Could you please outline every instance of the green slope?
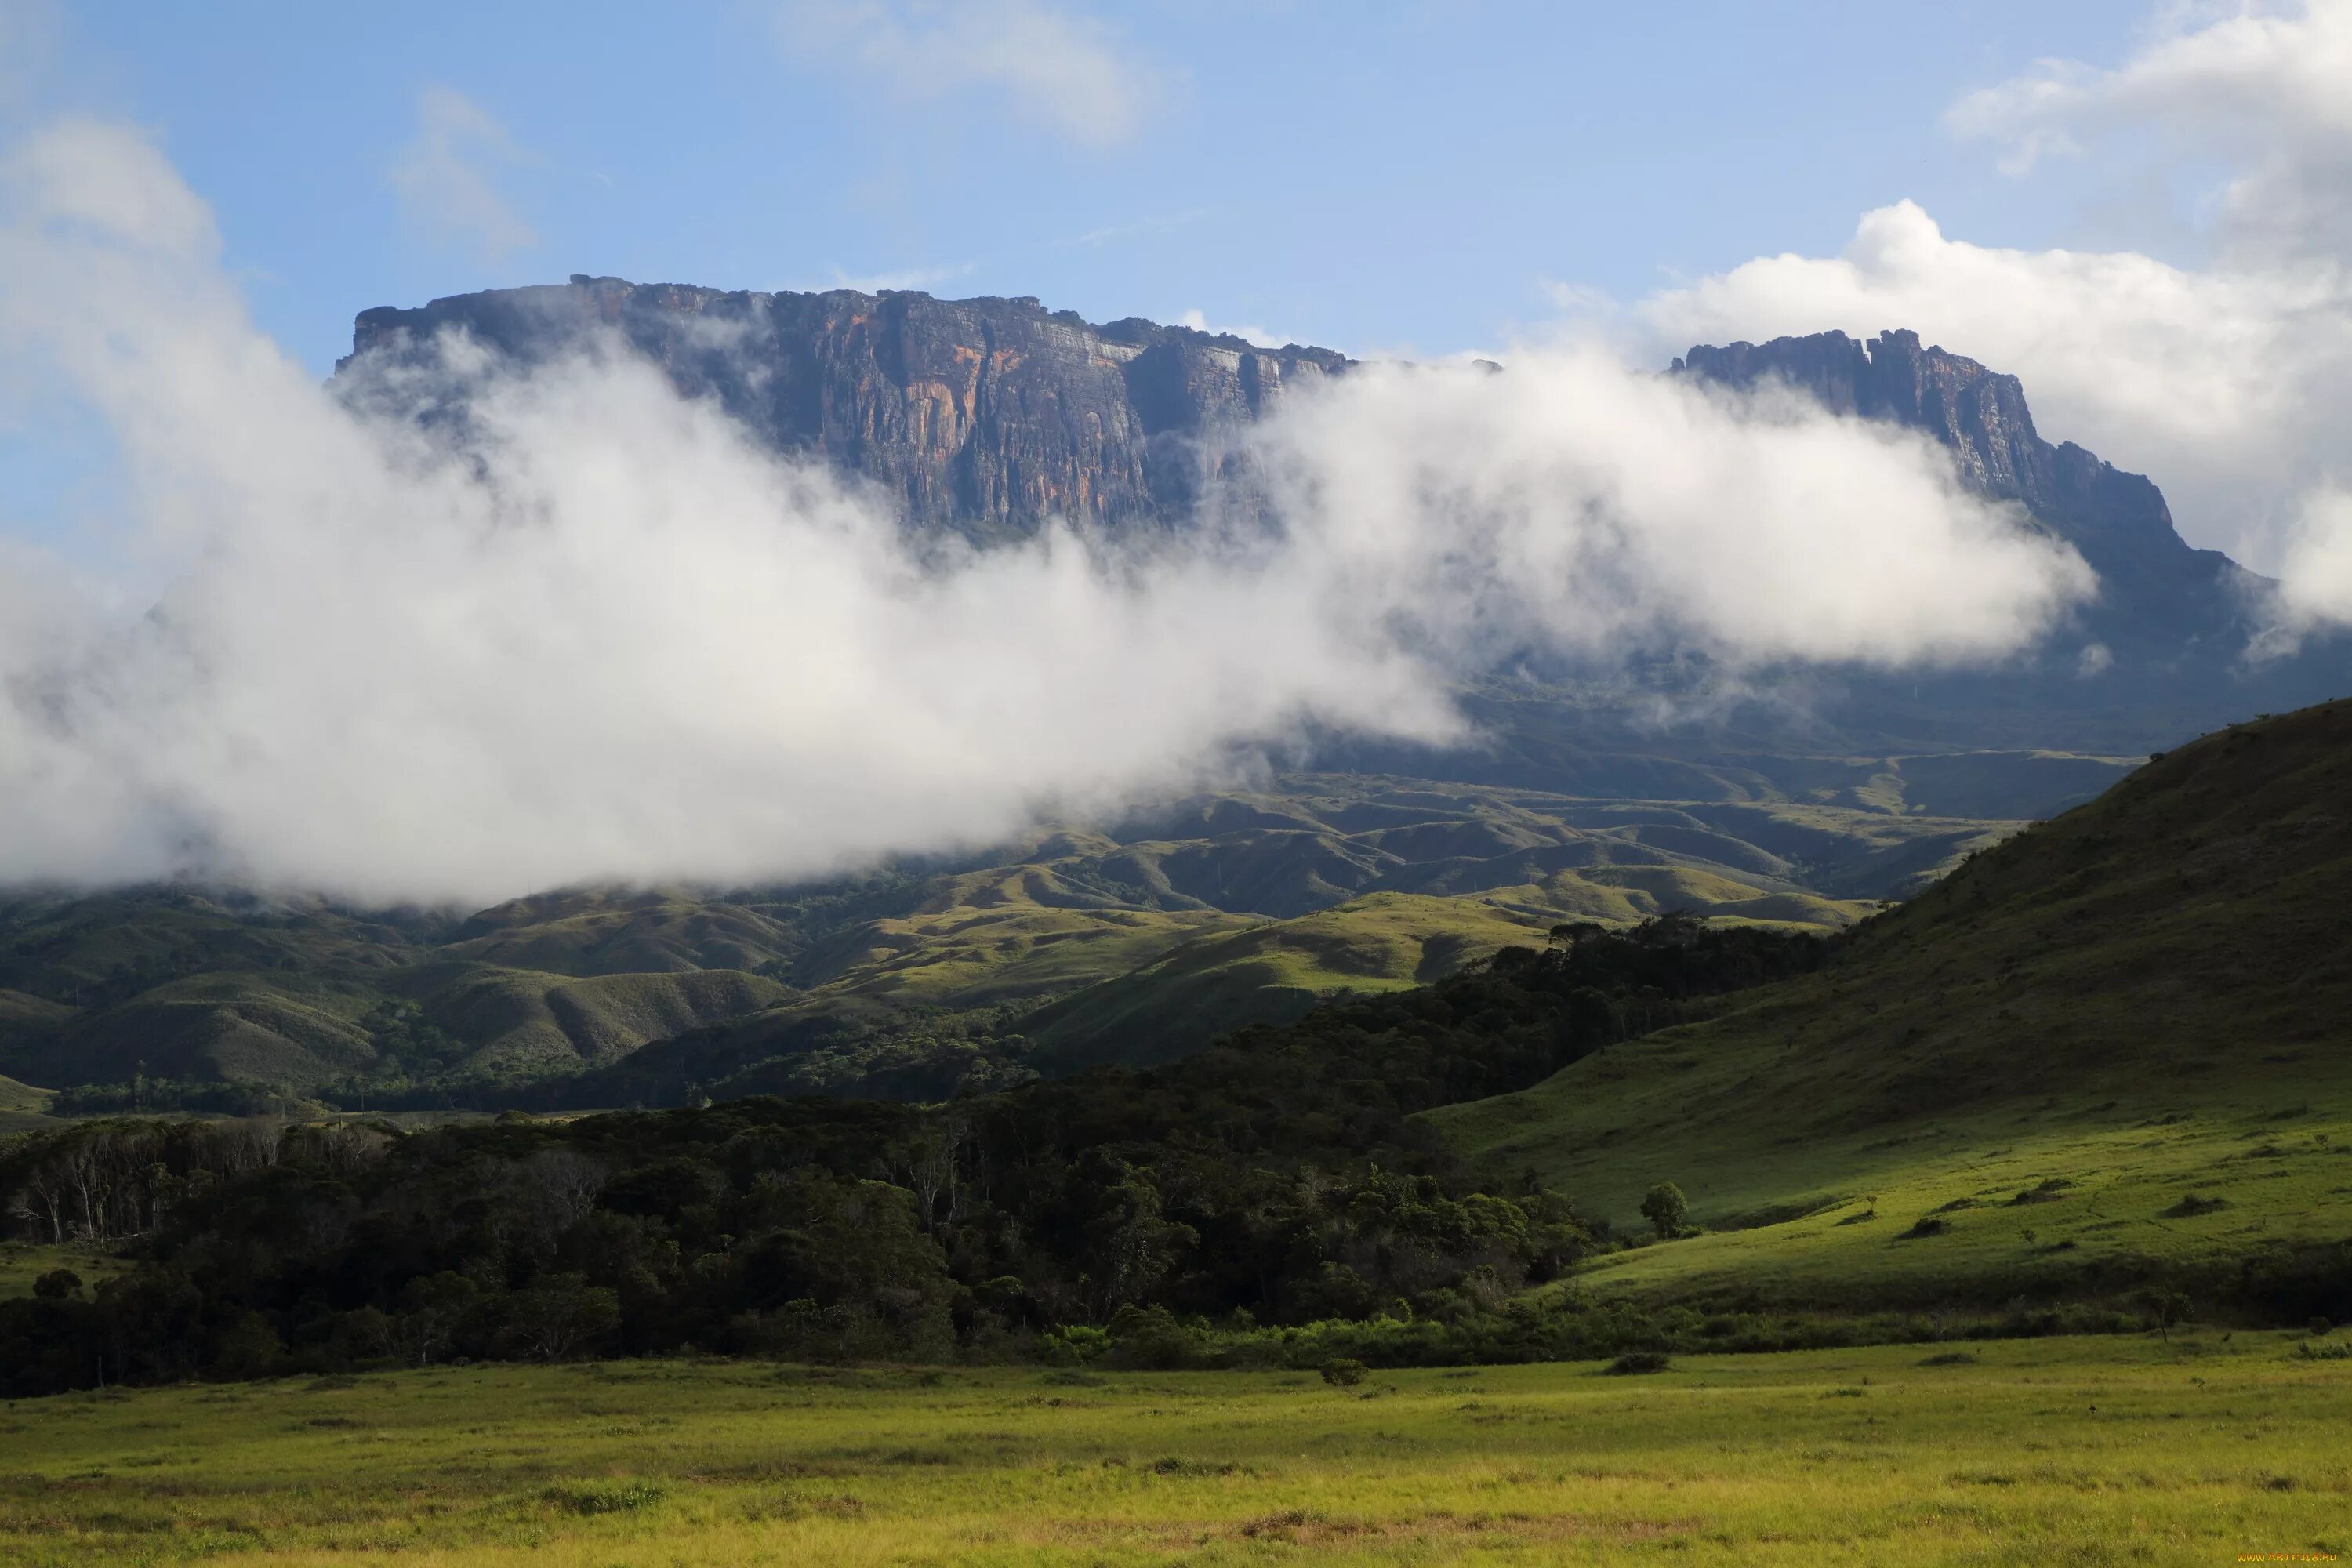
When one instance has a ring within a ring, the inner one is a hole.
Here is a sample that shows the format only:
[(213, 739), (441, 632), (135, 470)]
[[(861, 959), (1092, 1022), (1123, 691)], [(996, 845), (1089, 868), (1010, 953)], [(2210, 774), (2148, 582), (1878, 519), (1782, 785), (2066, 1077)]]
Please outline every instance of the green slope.
[(432, 987), (426, 1013), (432, 1021), (470, 1047), (460, 1065), (476, 1072), (522, 1078), (602, 1065), (655, 1040), (778, 1005), (798, 994), (775, 981), (734, 971), (608, 974), (582, 979), (523, 971), (467, 968), (456, 980)]
[(1107, 1059), (1141, 1065), (1196, 1049), (1216, 1036), (1251, 1024), (1289, 1022), (1334, 993), (1406, 989), (1429, 982), (1502, 946), (1540, 940), (1544, 922), (1475, 900), (1380, 892), (1320, 913), (1191, 942), (1153, 963), (1087, 988), (1026, 1018), (1021, 1026), (1036, 1046), (1064, 1067)]
[(1602, 1051), (1527, 1092), (1436, 1111), (1432, 1119), (1459, 1152), (1496, 1173), (1531, 1172), (1623, 1223), (1653, 1182), (1675, 1180), (1711, 1234), (1611, 1258), (1587, 1279), (1595, 1289), (1849, 1301), (1867, 1294), (1915, 1301), (2052, 1289), (2161, 1269), (2236, 1268), (2247, 1258), (2352, 1237), (2352, 945), (2344, 910), (2352, 878), (2352, 701), (2221, 731), (2155, 762), (2093, 803), (1977, 857), (1932, 890), (1858, 929), (1841, 962), (1821, 974), (1741, 997), (1737, 1012)]
[(804, 942), (793, 920), (769, 911), (679, 889), (643, 890), (574, 889), (510, 901), (470, 916), (441, 950), (449, 956), (502, 968), (579, 976), (727, 970), (760, 972), (789, 961)]
[[(1254, 923), (1251, 917), (1199, 906), (1173, 909), (1129, 908), (1087, 882), (1066, 857), (943, 877), (926, 886), (922, 899), (902, 914), (859, 922), (811, 947), (798, 971), (818, 983), (816, 996), (830, 1001), (872, 1002), (898, 1005), (966, 1007), (1050, 994), (1149, 963), (1168, 949), (1206, 932), (1227, 931)], [(1068, 847), (1072, 836), (1061, 835), (1033, 854)]]
[[(1729, 919), (1835, 926), (2018, 826), (2010, 818), (1937, 816), (1922, 807), (1951, 798), (2012, 814), (2071, 787), (2102, 761), (2003, 753), (1932, 758), (1753, 758), (1717, 769), (1664, 768), (1654, 779), (1696, 798), (1636, 801), (1376, 775), (1292, 774), (1252, 792), (1192, 797), (1095, 827), (1051, 827), (957, 863), (887, 867), (831, 883), (784, 889), (577, 889), (525, 898), (473, 914), (365, 911), (179, 888), (0, 899), (0, 1071), (56, 1087), (157, 1079), (301, 1088), (365, 1081), (382, 1095), (590, 1070), (648, 1042), (737, 1018), (753, 1033), (862, 1030), (859, 1061), (887, 1058), (894, 1030), (929, 1050), (931, 1015), (1040, 1005), (1105, 983), (1114, 987), (1055, 1016), (1052, 1047), (1081, 1058), (1144, 1059), (1196, 1046), (1229, 1025), (1292, 1016), (1317, 994), (1426, 973), (1356, 916), (1325, 922), (1153, 970), (1172, 950), (1390, 895), (1475, 902), (1452, 921), (1467, 952), (1502, 926), (1577, 918), (1628, 924), (1673, 906)], [(665, 976), (736, 975), (681, 989)], [(1939, 769), (1967, 787), (1920, 786)]]
[(0, 1134), (30, 1130), (48, 1123), (47, 1111), (52, 1099), (48, 1091), (34, 1088), (8, 1078), (0, 1077)]

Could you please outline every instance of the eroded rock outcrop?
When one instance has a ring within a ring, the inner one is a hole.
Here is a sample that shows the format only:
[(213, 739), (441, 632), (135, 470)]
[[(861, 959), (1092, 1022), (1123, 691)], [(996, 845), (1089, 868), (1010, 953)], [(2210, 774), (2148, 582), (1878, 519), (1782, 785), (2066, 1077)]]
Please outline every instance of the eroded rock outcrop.
[(1698, 345), (1673, 363), (1673, 371), (1745, 389), (1776, 380), (1811, 395), (1835, 412), (1889, 421), (1927, 433), (1951, 449), (1962, 482), (1986, 497), (2018, 502), (2043, 527), (2074, 545), (2101, 577), (2103, 593), (2087, 616), (2102, 634), (2134, 640), (2181, 641), (2242, 629), (2247, 598), (2263, 584), (2218, 552), (2195, 550), (2179, 537), (2160, 489), (2146, 477), (2120, 470), (2072, 442), (2053, 445), (2038, 434), (2020, 380), (1937, 346), (1924, 346), (1916, 331), (1892, 329), (1864, 343), (1839, 331), (1717, 346)]
[(1346, 371), (1346, 355), (1297, 345), (1269, 350), (1235, 338), (1131, 319), (1099, 327), (1028, 298), (940, 300), (919, 292), (750, 293), (574, 275), (569, 283), (447, 297), (414, 310), (379, 307), (357, 317), (352, 357), (407, 354), (450, 328), (527, 362), (565, 352), (595, 331), (612, 331), (666, 369), (683, 393), (717, 395), (728, 411), (781, 451), (812, 453), (899, 494), (910, 521), (987, 539), (1028, 534), (1054, 517), (1118, 526), (1171, 524), (1181, 518), (1225, 456), (1222, 437), (1276, 406), (1297, 385)]

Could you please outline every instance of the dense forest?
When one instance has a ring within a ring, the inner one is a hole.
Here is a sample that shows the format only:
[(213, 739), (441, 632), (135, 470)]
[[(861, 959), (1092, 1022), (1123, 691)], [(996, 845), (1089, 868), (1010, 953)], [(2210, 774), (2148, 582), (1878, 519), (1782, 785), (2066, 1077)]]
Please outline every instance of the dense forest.
[[(1608, 1239), (1566, 1196), (1523, 1184), (1486, 1192), (1454, 1166), (1416, 1112), (1530, 1086), (1572, 1060), (1708, 1007), (1707, 998), (1820, 967), (1835, 950), (1815, 935), (1706, 924), (1675, 914), (1622, 932), (1564, 925), (1547, 950), (1510, 949), (1432, 987), (1327, 1005), (1294, 1026), (1247, 1029), (1161, 1069), (1105, 1069), (936, 1105), (762, 1098), (689, 1110), (397, 1131), (383, 1122), (121, 1119), (24, 1135), (0, 1152), (9, 1225), (19, 1239), (108, 1245), (137, 1260), (129, 1273), (95, 1286), (51, 1274), (30, 1299), (0, 1303), (0, 1393), (29, 1394), (89, 1384), (445, 1360), (702, 1351), (829, 1358), (1032, 1357), (1182, 1365), (1222, 1343), (1309, 1361), (1349, 1339), (1332, 1325), (1414, 1325), (1390, 1354), (1556, 1353), (1560, 1332), (1515, 1296)], [(1576, 1333), (1624, 1339), (1625, 1326), (1580, 1320)]]

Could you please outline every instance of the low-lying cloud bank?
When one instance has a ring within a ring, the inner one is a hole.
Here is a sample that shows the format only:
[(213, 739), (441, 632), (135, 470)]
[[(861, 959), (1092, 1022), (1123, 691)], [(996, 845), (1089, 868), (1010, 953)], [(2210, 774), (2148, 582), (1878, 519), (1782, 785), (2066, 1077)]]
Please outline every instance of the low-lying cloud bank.
[(571, 881), (781, 878), (1003, 837), (1043, 811), (1087, 811), (1219, 778), (1237, 756), (1318, 726), (1438, 742), (1463, 739), (1448, 681), (1517, 646), (1602, 651), (1668, 637), (1734, 663), (1815, 658), (1907, 666), (1996, 658), (2025, 644), (2092, 585), (2079, 559), (1958, 489), (1944, 454), (1921, 439), (1771, 395), (1744, 400), (1576, 351), (1522, 354), (1509, 373), (1372, 368), (1261, 429), (1251, 458), (1275, 504), (1272, 531), (1211, 516), (1190, 542), (1134, 556), (1059, 531), (1025, 547), (941, 557), (912, 549), (889, 515), (824, 473), (761, 453), (714, 405), (681, 401), (655, 370), (612, 349), (525, 375), (454, 341), (440, 369), (471, 387), (467, 450), (321, 387), (254, 329), (221, 265), (210, 213), (147, 141), (118, 125), (57, 123), (7, 153), (0, 227), (0, 353), (45, 394), (87, 403), (119, 443), (130, 513), (121, 574), (93, 577), (20, 548), (0, 582), (0, 879), (128, 880), (191, 873), (369, 900), (485, 901)]

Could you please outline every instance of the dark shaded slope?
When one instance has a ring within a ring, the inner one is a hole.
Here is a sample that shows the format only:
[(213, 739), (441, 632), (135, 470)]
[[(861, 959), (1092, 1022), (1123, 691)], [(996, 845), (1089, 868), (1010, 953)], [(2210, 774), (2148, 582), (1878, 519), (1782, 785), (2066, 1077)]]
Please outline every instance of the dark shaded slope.
[(1979, 495), (2021, 505), (2039, 527), (2073, 546), (2099, 575), (2098, 595), (2043, 645), (2010, 668), (1916, 679), (1856, 676), (1820, 710), (1851, 733), (1901, 733), (1979, 745), (2056, 745), (2084, 751), (2158, 745), (2263, 709), (2289, 710), (2352, 691), (2352, 644), (2340, 637), (2308, 646), (2290, 658), (2250, 662), (2245, 650), (2269, 623), (2275, 584), (2244, 570), (2220, 552), (2194, 549), (2179, 537), (2162, 493), (2147, 477), (2119, 470), (2071, 441), (2053, 445), (2038, 433), (2021, 381), (1899, 330), (1861, 342), (1840, 332), (1692, 348), (1675, 371), (1732, 387), (1787, 384), (1837, 412), (1917, 429), (1950, 450), (1962, 482)]
[[(2120, 1277), (2172, 1259), (2231, 1268), (2274, 1245), (2352, 1236), (2352, 1160), (2337, 1152), (2352, 1116), (2352, 701), (2221, 731), (2158, 760), (2093, 803), (1983, 853), (1910, 903), (1855, 928), (1829, 970), (1763, 993), (1718, 1021), (1671, 1030), (1576, 1065), (1535, 1089), (1437, 1115), (1454, 1145), (1493, 1168), (1530, 1169), (1625, 1217), (1649, 1182), (1677, 1179), (1702, 1220), (1816, 1210), (1835, 1215), (1670, 1249), (1626, 1267), (1625, 1279), (1665, 1287), (1687, 1272), (1832, 1291), (1883, 1273), (1916, 1292), (1945, 1289), (1954, 1270), (1982, 1289), (2098, 1268)], [(1888, 1245), (1900, 1226), (1930, 1218), (1933, 1247)], [(2194, 1189), (2238, 1212), (2211, 1223), (2185, 1195)], [(2014, 1193), (2046, 1181), (2031, 1215), (2016, 1219)]]

